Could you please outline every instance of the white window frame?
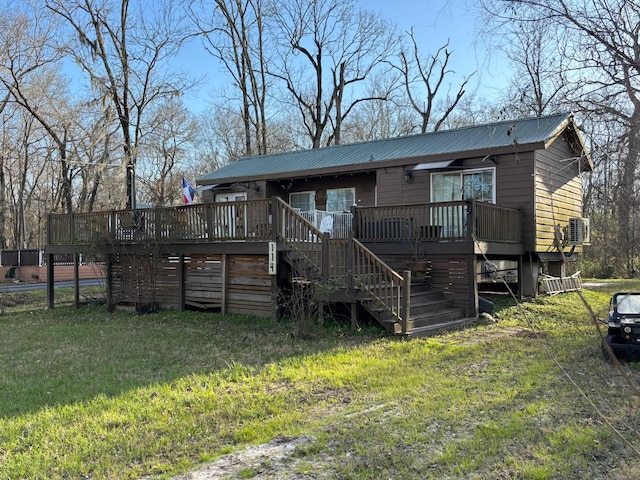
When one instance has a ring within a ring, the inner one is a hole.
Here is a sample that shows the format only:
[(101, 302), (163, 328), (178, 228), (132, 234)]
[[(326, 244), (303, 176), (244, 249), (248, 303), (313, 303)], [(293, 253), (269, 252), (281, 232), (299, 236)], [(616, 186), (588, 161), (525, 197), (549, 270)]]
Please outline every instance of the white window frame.
[(351, 205), (350, 204), (348, 209), (336, 210), (332, 211), (339, 212), (351, 212), (350, 206), (356, 205), (356, 191), (355, 187), (346, 187), (348, 188), (343, 188), (327, 189), (326, 191), (327, 195), (326, 208), (327, 211), (331, 212), (332, 210), (329, 209), (330, 195), (332, 192), (349, 191), (352, 193), (353, 201)]
[(463, 179), (465, 175), (482, 172), (491, 171), (493, 180), (492, 185), (491, 199), (490, 203), (496, 204), (496, 167), (489, 167), (487, 168), (480, 168), (461, 170), (446, 172), (435, 172), (430, 175), (430, 194), (431, 202), (435, 204), (434, 195), (434, 179), (436, 175), (459, 175), (460, 179), (460, 200), (464, 199), (463, 191), (462, 190), (464, 183)]
[[(289, 205), (293, 208), (299, 209), (299, 210), (304, 211), (314, 211), (316, 208), (315, 193), (317, 192), (313, 191), (302, 191), (300, 192), (291, 192), (289, 195)], [(298, 208), (298, 207), (293, 206), (292, 201), (292, 196), (297, 195), (305, 195), (305, 194), (309, 196), (310, 198), (310, 207), (312, 207), (308, 210), (303, 210)]]

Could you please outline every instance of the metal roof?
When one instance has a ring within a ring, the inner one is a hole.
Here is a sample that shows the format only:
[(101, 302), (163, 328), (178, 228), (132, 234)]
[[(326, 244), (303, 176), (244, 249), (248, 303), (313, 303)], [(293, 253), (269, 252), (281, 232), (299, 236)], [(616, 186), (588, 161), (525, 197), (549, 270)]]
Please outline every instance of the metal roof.
[(551, 116), (498, 122), (493, 123), (374, 141), (283, 153), (243, 158), (197, 179), (197, 184), (222, 183), (228, 181), (249, 180), (282, 176), (300, 176), (312, 171), (337, 169), (353, 171), (383, 167), (385, 162), (403, 159), (414, 159), (422, 163), (432, 156), (438, 156), (433, 161), (442, 160), (442, 156), (450, 154), (456, 158), (464, 158), (464, 152), (470, 152), (517, 146), (522, 148), (526, 145), (538, 144), (534, 148), (543, 148), (566, 128), (572, 120), (571, 114), (566, 113)]

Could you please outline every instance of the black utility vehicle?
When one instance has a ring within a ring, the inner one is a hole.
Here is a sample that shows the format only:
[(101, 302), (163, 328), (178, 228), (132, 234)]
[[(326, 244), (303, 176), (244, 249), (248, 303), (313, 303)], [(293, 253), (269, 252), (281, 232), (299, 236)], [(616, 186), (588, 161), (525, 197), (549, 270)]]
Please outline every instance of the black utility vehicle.
[(608, 329), (606, 339), (614, 354), (630, 352), (640, 352), (640, 292), (620, 292), (614, 294), (611, 299), (608, 320)]

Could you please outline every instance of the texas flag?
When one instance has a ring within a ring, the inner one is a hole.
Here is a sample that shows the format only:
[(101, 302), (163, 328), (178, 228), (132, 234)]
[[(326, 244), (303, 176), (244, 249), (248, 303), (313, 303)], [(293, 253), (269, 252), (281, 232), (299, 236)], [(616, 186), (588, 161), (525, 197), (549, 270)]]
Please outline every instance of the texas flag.
[(182, 181), (183, 195), (184, 203), (188, 205), (189, 204), (193, 204), (195, 191), (193, 187), (183, 175)]

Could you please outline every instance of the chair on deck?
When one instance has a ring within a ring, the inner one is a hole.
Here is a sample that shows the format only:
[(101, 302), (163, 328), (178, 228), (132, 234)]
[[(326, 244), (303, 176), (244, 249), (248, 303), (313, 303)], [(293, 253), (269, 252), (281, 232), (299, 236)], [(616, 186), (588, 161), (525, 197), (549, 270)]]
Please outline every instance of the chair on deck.
[(333, 217), (330, 215), (326, 215), (322, 220), (319, 229), (321, 233), (327, 233), (331, 236), (333, 229)]

